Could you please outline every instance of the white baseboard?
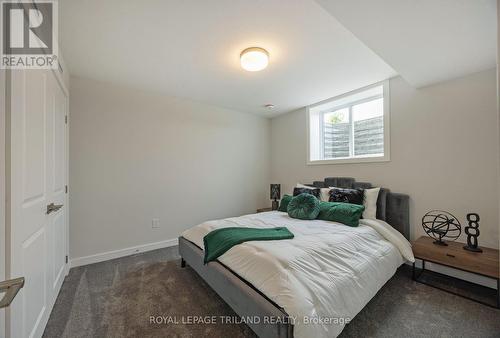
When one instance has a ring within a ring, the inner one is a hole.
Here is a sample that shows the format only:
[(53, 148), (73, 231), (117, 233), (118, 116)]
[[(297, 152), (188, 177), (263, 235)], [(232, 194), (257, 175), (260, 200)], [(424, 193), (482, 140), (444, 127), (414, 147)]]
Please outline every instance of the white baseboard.
[(75, 258), (70, 260), (70, 264), (71, 268), (86, 265), (105, 261), (122, 257), (128, 256), (134, 254), (163, 248), (170, 247), (178, 245), (178, 238), (152, 243), (132, 247), (111, 251), (105, 252), (87, 256)]
[[(497, 285), (496, 280), (479, 275), (455, 269), (437, 264), (434, 264), (430, 262), (426, 262), (425, 266), (426, 270), (434, 271), (439, 273), (457, 278), (477, 284), (491, 288), (496, 289)], [(417, 269), (422, 267), (421, 260), (417, 259), (416, 264)], [(407, 262), (408, 265), (411, 265), (412, 263)]]

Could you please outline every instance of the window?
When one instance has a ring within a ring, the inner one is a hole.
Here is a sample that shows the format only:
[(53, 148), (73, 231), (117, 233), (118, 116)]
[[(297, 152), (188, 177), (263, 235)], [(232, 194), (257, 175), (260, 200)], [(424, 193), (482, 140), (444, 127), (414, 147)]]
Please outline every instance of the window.
[(386, 81), (319, 103), (308, 108), (309, 118), (309, 145), (308, 164), (315, 164), (389, 161), (389, 135), (388, 82)]

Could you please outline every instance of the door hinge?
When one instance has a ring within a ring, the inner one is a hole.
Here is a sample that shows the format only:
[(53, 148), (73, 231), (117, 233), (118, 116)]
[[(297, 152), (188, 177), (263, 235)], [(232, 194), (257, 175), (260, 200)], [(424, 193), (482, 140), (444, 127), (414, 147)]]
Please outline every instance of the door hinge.
[(66, 184), (65, 188), (65, 192), (67, 195), (68, 191), (68, 187)]
[(66, 265), (68, 262), (68, 254), (67, 256), (66, 254), (65, 259)]
[(68, 117), (69, 116), (65, 115), (65, 122), (67, 125), (68, 121)]

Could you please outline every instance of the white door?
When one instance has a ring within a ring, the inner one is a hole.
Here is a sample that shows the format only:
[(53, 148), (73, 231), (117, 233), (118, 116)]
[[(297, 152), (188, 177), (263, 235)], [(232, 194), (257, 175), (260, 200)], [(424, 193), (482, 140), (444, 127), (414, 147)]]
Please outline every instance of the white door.
[[(5, 245), (5, 202), (5, 130), (5, 121), (6, 123), (5, 114), (6, 107), (5, 102), (5, 96), (6, 72), (2, 68), (0, 71), (0, 281), (5, 280), (6, 277), (5, 272), (5, 256), (6, 252)], [(0, 308), (0, 338), (5, 338), (5, 310)]]
[(49, 134), (52, 139), (50, 143), (52, 153), (49, 157), (53, 164), (50, 168), (49, 174), (52, 178), (49, 188), (49, 200), (56, 205), (62, 206), (59, 210), (52, 212), (48, 215), (49, 229), (52, 247), (49, 253), (51, 265), (50, 268), (52, 274), (49, 279), (51, 282), (53, 300), (54, 302), (65, 276), (66, 258), (67, 251), (66, 244), (67, 223), (66, 218), (67, 202), (65, 189), (67, 180), (66, 169), (66, 106), (67, 102), (66, 97), (55, 77), (51, 75), (51, 93), (49, 97), (52, 102), (53, 112), (50, 116), (50, 123), (52, 130)]
[[(11, 122), (10, 155), (11, 234), (10, 239), (10, 278), (25, 277), (25, 285), (8, 309), (8, 317), (11, 337), (40, 337), (42, 334), (65, 275), (67, 249), (66, 240), (67, 224), (65, 215), (67, 211), (67, 196), (65, 192), (66, 178), (66, 116), (67, 98), (53, 72), (49, 70), (11, 71), (11, 101), (10, 118)], [(47, 210), (52, 203), (55, 207)]]

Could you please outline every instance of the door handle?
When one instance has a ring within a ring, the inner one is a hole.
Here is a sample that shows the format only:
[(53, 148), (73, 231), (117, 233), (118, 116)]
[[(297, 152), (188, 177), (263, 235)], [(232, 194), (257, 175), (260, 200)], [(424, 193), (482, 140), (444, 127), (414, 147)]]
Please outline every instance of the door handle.
[(46, 213), (47, 215), (53, 212), (55, 212), (62, 208), (63, 207), (62, 203), (61, 205), (55, 205), (54, 203), (50, 203), (52, 204), (47, 205), (47, 209)]
[(25, 281), (24, 277), (19, 277), (19, 278), (8, 280), (1, 282), (0, 283), (0, 292), (5, 292), (5, 294), (1, 300), (0, 301), (0, 308), (3, 308), (9, 306), (12, 302), (14, 298), (22, 287), (24, 286)]

